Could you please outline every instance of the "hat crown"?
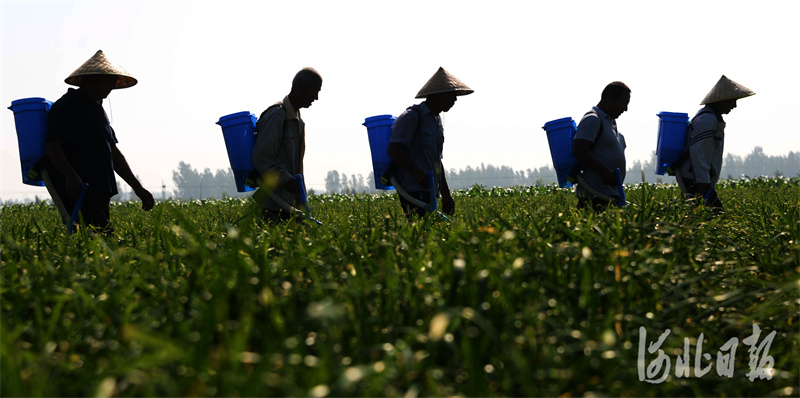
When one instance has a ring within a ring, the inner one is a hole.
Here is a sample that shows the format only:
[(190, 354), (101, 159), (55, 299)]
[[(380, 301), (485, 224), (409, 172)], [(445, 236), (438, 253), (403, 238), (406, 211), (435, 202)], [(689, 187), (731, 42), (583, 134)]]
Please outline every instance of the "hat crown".
[(465, 95), (473, 93), (475, 91), (441, 67), (437, 71), (428, 81), (417, 94), (416, 98), (423, 98), (434, 94), (450, 92), (454, 92), (458, 95)]
[(125, 69), (109, 61), (102, 50), (98, 50), (94, 55), (65, 79), (66, 83), (71, 85), (80, 86), (84, 77), (91, 75), (108, 75), (117, 76), (117, 80), (114, 88), (118, 89), (130, 87), (138, 83), (137, 79), (133, 78)]
[(755, 95), (755, 92), (736, 82), (728, 78), (724, 74), (720, 79), (706, 96), (701, 103), (702, 106), (710, 103), (733, 99), (739, 99), (754, 95)]

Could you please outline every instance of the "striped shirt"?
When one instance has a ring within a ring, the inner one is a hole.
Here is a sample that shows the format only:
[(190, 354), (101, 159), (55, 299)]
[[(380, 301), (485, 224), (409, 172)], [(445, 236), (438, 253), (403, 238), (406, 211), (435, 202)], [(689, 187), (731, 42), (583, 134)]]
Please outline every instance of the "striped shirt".
[(681, 165), (681, 175), (685, 178), (692, 180), (696, 183), (714, 184), (719, 180), (723, 157), (725, 123), (721, 116), (716, 115), (709, 107), (703, 107), (692, 120), (690, 134), (688, 138), (689, 160)]

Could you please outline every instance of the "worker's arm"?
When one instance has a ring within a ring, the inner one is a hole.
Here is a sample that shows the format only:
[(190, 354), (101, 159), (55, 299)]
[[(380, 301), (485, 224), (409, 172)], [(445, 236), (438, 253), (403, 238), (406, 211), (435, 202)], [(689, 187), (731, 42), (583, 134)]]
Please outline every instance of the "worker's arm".
[(45, 142), (45, 151), (51, 164), (66, 178), (66, 185), (65, 187), (67, 195), (73, 200), (77, 198), (79, 194), (82, 182), (81, 178), (70, 164), (62, 148), (63, 141), (59, 140), (51, 140)]
[(142, 186), (140, 182), (133, 173), (127, 161), (116, 145), (112, 145), (112, 156), (115, 172), (132, 188), (134, 192), (142, 201), (142, 208), (145, 210), (149, 210), (153, 208), (155, 203), (154, 199), (151, 193)]
[(442, 197), (442, 209), (445, 214), (453, 214), (454, 212), (455, 203), (445, 176), (445, 170), (443, 164), (440, 163), (441, 171), (440, 186), (439, 190)]

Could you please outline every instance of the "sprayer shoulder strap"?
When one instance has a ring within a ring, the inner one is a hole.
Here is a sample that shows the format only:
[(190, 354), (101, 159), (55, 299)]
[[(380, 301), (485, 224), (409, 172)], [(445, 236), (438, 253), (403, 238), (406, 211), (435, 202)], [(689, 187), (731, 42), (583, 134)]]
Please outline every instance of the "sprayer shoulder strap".
[(422, 113), (419, 108), (419, 105), (413, 105), (407, 108), (408, 111), (414, 111), (417, 115), (417, 123), (414, 132), (414, 137), (413, 135), (412, 140), (417, 137), (416, 136), (421, 127), (422, 120)]
[[(604, 129), (604, 125), (603, 120), (598, 116), (596, 111), (592, 110), (583, 115), (585, 117), (591, 114), (596, 116), (599, 120), (600, 126), (594, 140), (590, 145), (590, 149), (594, 148), (602, 134)], [(577, 162), (570, 172), (568, 178), (569, 181), (575, 183), (577, 176), (582, 173), (583, 167), (583, 163)]]
[(422, 113), (419, 108), (419, 105), (413, 105), (406, 109), (416, 112), (418, 120), (417, 125), (415, 131), (415, 135), (420, 129), (422, 121), (421, 122), (422, 114)]
[[(380, 180), (382, 184), (386, 185), (390, 185), (390, 179), (394, 172), (396, 166), (393, 161), (387, 168), (382, 175)], [(420, 128), (421, 124), (422, 113), (419, 109), (419, 105), (412, 105), (406, 109), (417, 113), (418, 121), (414, 132), (414, 136), (416, 136), (417, 132)]]
[[(261, 114), (257, 120), (256, 124), (256, 128), (254, 130), (254, 138), (253, 136), (254, 142), (258, 138), (259, 126), (259, 124), (270, 110), (277, 108), (284, 110), (284, 106), (282, 102), (278, 102), (274, 104), (265, 109)], [(283, 134), (283, 131), (281, 131), (281, 138)]]
[(589, 148), (593, 149), (597, 143), (602, 134), (604, 130), (604, 122), (594, 110), (587, 112), (584, 116), (584, 117), (591, 114), (596, 116), (599, 120), (600, 124), (600, 126), (594, 140)]
[(282, 105), (281, 101), (270, 106), (263, 111), (260, 115), (258, 119), (259, 121), (265, 116), (268, 111), (272, 109), (277, 107), (283, 109), (283, 103)]
[[(251, 187), (257, 188), (260, 183), (261, 176), (257, 169), (254, 167), (249, 173), (245, 180), (245, 184)], [(257, 120), (256, 127), (253, 133), (253, 142), (255, 143), (258, 137), (258, 124), (270, 110), (277, 107), (283, 109), (283, 103), (279, 102), (272, 105), (267, 108), (262, 112)]]

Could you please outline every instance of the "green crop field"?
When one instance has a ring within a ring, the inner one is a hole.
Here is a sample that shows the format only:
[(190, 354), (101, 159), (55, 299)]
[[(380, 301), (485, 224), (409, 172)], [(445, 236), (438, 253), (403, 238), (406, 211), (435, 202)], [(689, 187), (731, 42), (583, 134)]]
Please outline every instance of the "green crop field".
[(627, 207), (598, 213), (577, 211), (571, 191), (553, 188), (473, 189), (455, 192), (456, 212), (450, 223), (431, 216), (412, 224), (406, 221), (394, 196), (311, 196), (311, 213), (325, 224), (297, 223), (266, 225), (254, 222), (248, 200), (164, 202), (145, 213), (133, 202), (111, 207), (116, 232), (108, 237), (83, 231), (68, 235), (54, 208), (46, 204), (7, 206), (0, 209), (1, 251), (0, 396), (597, 396), (798, 396), (800, 379), (800, 283), (800, 178), (727, 181), (717, 187), (728, 211), (721, 215), (683, 203), (675, 185), (629, 185)]

